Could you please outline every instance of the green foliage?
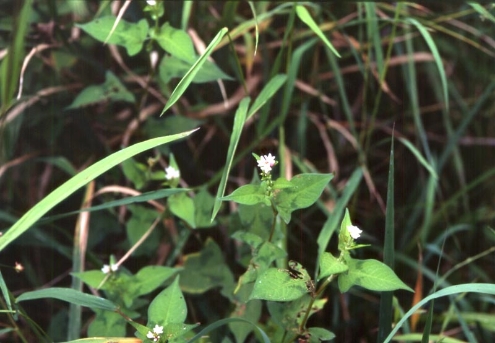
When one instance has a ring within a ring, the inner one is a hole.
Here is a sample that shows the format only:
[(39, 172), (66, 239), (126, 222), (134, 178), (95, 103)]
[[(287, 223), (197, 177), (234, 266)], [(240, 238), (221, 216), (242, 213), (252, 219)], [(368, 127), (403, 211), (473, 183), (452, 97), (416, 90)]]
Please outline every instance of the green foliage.
[(265, 342), (380, 341), (493, 341), (494, 276), (490, 274), (495, 234), (491, 228), (495, 171), (490, 154), (493, 134), (493, 59), (495, 55), (493, 6), (480, 4), (426, 4), (373, 2), (336, 4), (277, 2), (112, 2), (25, 1), (17, 3), (0, 21), (0, 103), (0, 249), (2, 256), (0, 279), (0, 341), (141, 342)]

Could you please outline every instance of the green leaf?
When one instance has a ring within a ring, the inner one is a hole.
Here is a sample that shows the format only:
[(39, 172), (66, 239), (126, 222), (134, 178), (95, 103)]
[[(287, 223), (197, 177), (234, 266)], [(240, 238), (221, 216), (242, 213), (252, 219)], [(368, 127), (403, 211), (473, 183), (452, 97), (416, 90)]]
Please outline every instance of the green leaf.
[[(119, 22), (114, 31), (107, 41), (110, 44), (114, 44), (122, 46), (126, 48), (127, 52), (130, 56), (136, 55), (142, 48), (147, 36), (149, 27), (147, 22), (144, 18), (137, 23), (130, 23), (120, 19)], [(94, 38), (101, 42), (105, 42), (105, 40), (112, 29), (117, 18), (113, 16), (105, 16), (107, 17), (102, 17), (85, 24), (77, 24), (76, 26), (82, 29)]]
[(146, 266), (138, 271), (138, 273), (131, 278), (129, 283), (127, 287), (128, 292), (131, 296), (136, 297), (147, 294), (153, 291), (162, 285), (168, 279), (180, 271), (176, 268), (167, 267), (163, 266)]
[[(443, 335), (429, 335), (429, 342), (450, 343), (464, 343), (467, 341), (459, 339), (458, 339)], [(411, 333), (407, 334), (404, 334), (395, 336), (394, 339), (395, 341), (404, 342), (421, 342), (422, 340), (422, 334), (418, 333)]]
[(330, 331), (323, 328), (313, 327), (308, 329), (309, 335), (310, 333), (310, 338), (309, 343), (318, 343), (332, 340), (336, 337), (335, 334)]
[(323, 41), (326, 45), (336, 56), (341, 57), (337, 51), (326, 37), (317, 24), (316, 24), (306, 8), (305, 7), (301, 5), (297, 5), (296, 8), (296, 12), (299, 18)]
[(209, 238), (200, 252), (189, 254), (184, 257), (184, 270), (180, 272), (181, 279), (180, 281), (181, 289), (188, 293), (198, 294), (203, 293), (212, 288), (217, 287), (231, 287), (234, 281), (231, 271), (225, 263), (221, 249), (218, 246), (213, 240)]
[(79, 108), (105, 101), (109, 102), (112, 101), (121, 101), (133, 103), (135, 102), (135, 98), (133, 94), (129, 92), (116, 76), (108, 70), (105, 75), (105, 82), (100, 85), (92, 85), (87, 87), (82, 91), (77, 96), (73, 101), (66, 109), (70, 109)]
[(167, 52), (178, 59), (187, 62), (191, 65), (195, 62), (196, 56), (192, 41), (189, 35), (184, 31), (173, 27), (166, 21), (158, 31), (151, 30), (151, 38), (156, 40), (161, 47)]
[(122, 163), (122, 169), (125, 177), (133, 183), (136, 189), (141, 189), (145, 185), (148, 180), (147, 171), (147, 166), (134, 160), (133, 158), (129, 158)]
[(153, 327), (157, 324), (163, 326), (172, 323), (184, 323), (187, 316), (187, 308), (185, 300), (179, 286), (179, 276), (177, 276), (171, 285), (157, 295), (150, 304), (148, 310), (148, 320), (147, 327)]
[(21, 217), (4, 235), (0, 237), (0, 252), (10, 243), (27, 230), (40, 218), (52, 208), (77, 190), (108, 170), (127, 159), (137, 154), (162, 144), (168, 143), (188, 136), (195, 131), (190, 131), (174, 135), (148, 140), (131, 146), (121, 150), (103, 159), (77, 174), (53, 191)]
[(262, 342), (267, 343), (271, 342), (266, 334), (261, 328), (249, 321), (245, 319), (241, 318), (225, 318), (227, 319), (222, 319), (214, 322), (206, 327), (194, 336), (195, 337), (190, 338), (188, 342), (193, 342), (199, 339), (204, 337), (210, 332), (223, 325), (228, 324), (234, 322), (241, 322), (246, 323), (252, 325), (256, 329), (257, 329), (260, 334), (262, 338)]
[[(261, 315), (262, 307), (262, 302), (258, 300), (252, 300), (245, 304), (238, 302), (235, 309), (231, 315), (231, 318), (241, 318), (253, 323), (257, 323)], [(235, 338), (237, 343), (243, 343), (247, 337), (254, 329), (254, 327), (244, 322), (230, 322), (228, 325)]]
[(90, 337), (92, 338), (87, 338), (79, 339), (63, 342), (61, 343), (107, 343), (111, 342), (126, 343), (137, 343), (136, 338), (120, 337)]
[(87, 335), (95, 337), (102, 336), (113, 337), (111, 336), (120, 337), (125, 336), (126, 332), (126, 327), (127, 321), (119, 314), (114, 312), (106, 311), (96, 310), (96, 315), (94, 319), (89, 326)]
[(202, 188), (196, 195), (193, 200), (194, 202), (195, 214), (195, 218), (196, 228), (207, 228), (212, 227), (215, 223), (210, 221), (211, 215), (215, 201), (214, 197), (210, 195), (206, 188)]
[[(290, 332), (293, 331), (297, 332), (298, 331), (306, 312), (308, 305), (311, 300), (311, 296), (307, 294), (289, 303), (268, 302), (267, 306), (272, 320), (279, 326), (285, 330)], [(311, 308), (309, 317), (322, 309), (327, 301), (327, 299), (316, 299)]]
[(495, 284), (473, 283), (468, 284), (463, 284), (447, 287), (428, 296), (424, 298), (410, 309), (397, 323), (392, 330), (383, 343), (389, 343), (394, 337), (395, 333), (401, 328), (405, 321), (407, 321), (409, 317), (431, 300), (441, 297), (456, 294), (460, 294), (470, 292), (485, 294), (495, 295)]
[(274, 218), (274, 214), (271, 206), (268, 206), (263, 203), (259, 203), (254, 205), (246, 205), (240, 204), (238, 210), (239, 218), (241, 222), (243, 230), (248, 231), (261, 237), (266, 240), (268, 240), (272, 223)]
[(339, 288), (341, 292), (347, 292), (352, 286), (356, 285), (374, 291), (390, 291), (400, 289), (404, 289), (413, 292), (415, 292), (400, 280), (391, 268), (379, 261), (371, 259), (367, 260), (359, 260), (350, 258), (346, 261), (348, 266), (348, 271), (339, 275), (338, 282)]
[(242, 131), (242, 129), (246, 120), (246, 114), (250, 100), (249, 96), (240, 101), (240, 103), (235, 115), (232, 133), (230, 137), (229, 147), (228, 148), (225, 166), (222, 175), (221, 180), (218, 187), (216, 198), (211, 217), (212, 222), (220, 209), (222, 198), (224, 195), (228, 177), (233, 162), (234, 156)]
[[(75, 272), (71, 273), (71, 275), (79, 279), (85, 283), (89, 286), (93, 288), (98, 288), (105, 277), (105, 274), (100, 270), (87, 270), (89, 271), (79, 272)], [(106, 284), (107, 283), (103, 284), (102, 289), (105, 289)]]
[[(162, 82), (167, 83), (174, 78), (181, 78), (185, 76), (192, 66), (193, 64), (179, 59), (173, 56), (166, 56), (162, 58), (159, 67), (159, 77)], [(206, 60), (191, 82), (194, 83), (204, 83), (214, 81), (219, 79), (230, 80), (234, 79), (222, 71), (217, 65), (210, 61)]]
[(185, 193), (181, 193), (175, 194), (168, 198), (168, 203), (170, 211), (175, 215), (186, 222), (191, 228), (196, 228), (195, 217), (195, 205), (193, 200)]
[(16, 298), (16, 303), (21, 301), (51, 298), (62, 300), (70, 303), (95, 309), (99, 309), (111, 311), (117, 310), (117, 306), (108, 300), (103, 298), (88, 294), (68, 288), (61, 288), (55, 287), (53, 288), (47, 288), (24, 293)]
[(224, 35), (228, 32), (227, 28), (221, 29), (208, 46), (205, 51), (193, 65), (189, 70), (185, 76), (183, 77), (170, 96), (170, 97), (160, 116), (164, 114), (182, 95), (185, 91), (205, 62), (212, 52), (215, 47), (219, 44)]
[(305, 281), (301, 279), (295, 279), (290, 276), (287, 270), (273, 268), (269, 268), (262, 274), (257, 279), (252, 293), (249, 299), (258, 299), (274, 301), (291, 301), (299, 298), (308, 292)]
[(248, 119), (259, 110), (280, 88), (285, 82), (288, 76), (284, 74), (279, 74), (272, 78), (261, 91), (256, 99), (253, 103), (248, 112), (247, 117)]
[(295, 210), (305, 208), (310, 206), (316, 202), (320, 196), (328, 182), (333, 178), (333, 174), (305, 174), (297, 175), (290, 180), (292, 187), (274, 190), (274, 203), (278, 211), (281, 218), (287, 223), (289, 223), (291, 218), (291, 213)]
[(438, 176), (435, 170), (430, 163), (429, 164), (423, 156), (422, 156), (421, 152), (419, 152), (415, 146), (410, 143), (407, 139), (398, 137), (400, 138), (397, 138), (411, 151), (416, 158), (418, 162), (420, 162), (428, 171), (435, 179), (438, 179)]
[(344, 272), (348, 270), (347, 265), (343, 262), (340, 261), (331, 254), (332, 253), (325, 252), (322, 256), (320, 263), (320, 273), (318, 279), (318, 281), (330, 275), (335, 274), (339, 274)]
[(223, 197), (218, 198), (221, 200), (226, 200), (233, 201), (240, 204), (249, 205), (254, 205), (259, 203), (263, 203), (268, 206), (270, 205), (269, 197), (265, 193), (265, 187), (262, 185), (255, 185), (249, 184), (240, 187), (230, 194), (230, 195)]

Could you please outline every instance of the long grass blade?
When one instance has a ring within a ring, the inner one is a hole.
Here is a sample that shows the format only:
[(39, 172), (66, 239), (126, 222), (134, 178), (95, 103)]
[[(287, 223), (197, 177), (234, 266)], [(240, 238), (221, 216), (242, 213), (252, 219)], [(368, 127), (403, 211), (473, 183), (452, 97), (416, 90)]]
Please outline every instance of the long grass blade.
[(21, 217), (0, 239), (0, 252), (9, 244), (26, 231), (40, 218), (51, 209), (70, 195), (100, 175), (127, 159), (137, 154), (160, 145), (169, 143), (186, 137), (198, 129), (190, 131), (148, 140), (128, 147), (109, 156), (92, 165), (67, 181), (49, 194)]
[(186, 74), (180, 81), (170, 96), (170, 97), (160, 115), (161, 116), (172, 106), (175, 104), (182, 95), (193, 80), (196, 75), (212, 52), (222, 39), (224, 35), (228, 32), (228, 28), (222, 28), (217, 34), (205, 50), (204, 52), (193, 65)]
[(233, 128), (228, 149), (226, 162), (220, 182), (218, 189), (216, 198), (212, 213), (211, 220), (213, 222), (220, 208), (222, 200), (219, 199), (224, 196), (228, 176), (233, 162), (234, 156), (242, 131), (242, 129), (246, 120), (246, 116), (248, 108), (250, 102), (250, 98), (248, 97), (241, 100), (241, 101), (235, 115)]

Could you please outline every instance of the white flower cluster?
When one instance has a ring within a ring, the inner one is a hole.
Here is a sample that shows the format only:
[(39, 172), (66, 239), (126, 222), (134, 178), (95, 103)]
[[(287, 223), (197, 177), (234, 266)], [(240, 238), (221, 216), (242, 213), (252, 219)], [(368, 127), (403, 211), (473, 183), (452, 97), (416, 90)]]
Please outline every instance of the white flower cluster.
[(353, 239), (358, 239), (363, 231), (358, 228), (358, 227), (353, 225), (349, 225), (348, 227), (347, 225), (347, 229), (349, 233)]
[(266, 174), (270, 173), (270, 170), (271, 172), (273, 166), (276, 164), (275, 157), (269, 153), (268, 155), (264, 155), (260, 157), (260, 158), (257, 162), (259, 168)]
[(118, 270), (118, 266), (115, 264), (111, 264), (110, 266), (105, 264), (102, 268), (101, 270), (104, 274), (108, 274), (110, 272), (114, 272)]
[(168, 180), (176, 179), (180, 177), (180, 171), (171, 166), (170, 166), (165, 169), (165, 178)]
[(152, 331), (148, 331), (147, 335), (147, 339), (148, 338), (154, 342), (158, 342), (158, 341), (160, 338), (160, 334), (163, 334), (163, 326), (160, 326), (156, 324)]

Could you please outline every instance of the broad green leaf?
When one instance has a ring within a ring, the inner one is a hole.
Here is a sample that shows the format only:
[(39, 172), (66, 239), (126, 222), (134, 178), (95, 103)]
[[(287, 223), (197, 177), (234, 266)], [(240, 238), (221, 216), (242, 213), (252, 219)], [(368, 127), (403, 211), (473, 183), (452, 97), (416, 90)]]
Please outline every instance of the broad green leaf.
[(289, 188), (293, 187), (293, 185), (290, 181), (286, 179), (281, 177), (274, 181), (273, 188), (274, 189), (280, 189)]
[(248, 231), (261, 237), (266, 240), (268, 240), (270, 232), (274, 217), (274, 213), (272, 208), (263, 203), (259, 203), (254, 205), (248, 205), (240, 204), (238, 210), (239, 218), (241, 222), (243, 230)]
[(186, 222), (191, 228), (196, 228), (195, 217), (195, 205), (193, 199), (190, 198), (188, 194), (184, 193), (175, 194), (168, 198), (168, 203), (170, 211), (175, 215)]
[[(147, 20), (143, 19), (136, 23), (132, 23), (120, 20), (113, 33), (107, 41), (107, 43), (119, 45), (125, 47), (130, 56), (136, 55), (142, 48), (147, 36), (149, 27)], [(104, 43), (108, 35), (112, 29), (117, 18), (113, 16), (105, 16), (107, 17), (102, 17), (85, 24), (78, 24), (75, 26), (79, 27), (94, 38)]]
[[(179, 59), (173, 56), (166, 56), (162, 58), (159, 67), (159, 77), (162, 82), (167, 83), (174, 78), (181, 78), (185, 76), (192, 66), (193, 64)], [(232, 78), (221, 70), (217, 65), (210, 61), (206, 60), (191, 82), (194, 83), (204, 83), (214, 81), (219, 79), (228, 80), (232, 80)]]
[[(105, 274), (100, 270), (86, 270), (88, 271), (80, 272), (75, 272), (71, 273), (71, 275), (79, 279), (85, 283), (89, 286), (93, 288), (98, 288), (104, 279), (105, 278)], [(108, 283), (104, 283), (102, 289), (105, 289), (106, 284)]]
[(424, 298), (410, 309), (407, 312), (396, 324), (393, 329), (384, 341), (384, 343), (387, 343), (391, 341), (396, 333), (401, 328), (405, 321), (407, 321), (411, 315), (415, 313), (428, 302), (434, 299), (445, 296), (456, 294), (460, 294), (470, 292), (485, 294), (495, 295), (495, 285), (486, 283), (472, 283), (468, 284), (463, 284), (447, 287), (443, 289), (433, 293)]
[(133, 183), (135, 188), (139, 190), (140, 189), (145, 186), (146, 182), (148, 181), (147, 170), (147, 166), (134, 160), (133, 158), (129, 158), (122, 163), (122, 169), (125, 177)]
[(131, 278), (129, 283), (127, 286), (128, 293), (135, 297), (147, 294), (153, 291), (162, 285), (168, 279), (174, 275), (179, 272), (179, 269), (170, 267), (160, 266), (147, 266), (141, 269)]
[(332, 340), (336, 337), (335, 334), (328, 330), (323, 328), (315, 327), (313, 327), (308, 329), (309, 335), (310, 333), (310, 338), (309, 343), (318, 343)]
[(391, 268), (379, 261), (371, 259), (365, 260), (349, 259), (346, 261), (348, 266), (348, 271), (339, 275), (338, 282), (339, 288), (341, 292), (346, 292), (354, 285), (375, 291), (390, 291), (400, 289), (404, 289), (413, 292), (415, 292), (400, 280)]
[(333, 178), (333, 174), (311, 174), (301, 174), (297, 175), (290, 180), (292, 187), (274, 190), (274, 202), (281, 218), (287, 223), (289, 223), (291, 218), (291, 213), (296, 210), (308, 207), (315, 203), (319, 198), (328, 182)]
[(186, 74), (181, 80), (172, 93), (167, 103), (162, 111), (161, 116), (180, 98), (194, 78), (212, 52), (215, 47), (219, 44), (224, 35), (228, 32), (227, 28), (221, 29), (208, 46), (205, 51), (193, 65)]
[(204, 121), (192, 119), (184, 116), (178, 115), (172, 115), (165, 118), (155, 118), (153, 117), (147, 118), (143, 128), (146, 134), (151, 138), (160, 137), (181, 132), (189, 131), (202, 125)]
[(236, 231), (232, 236), (233, 239), (239, 240), (249, 245), (254, 249), (258, 249), (265, 241), (259, 236), (250, 232), (242, 231)]
[(129, 92), (116, 76), (111, 71), (107, 71), (104, 84), (98, 85), (92, 85), (87, 87), (80, 93), (77, 96), (73, 101), (66, 109), (70, 109), (79, 108), (97, 103), (103, 101), (123, 101), (133, 103), (135, 102), (135, 98), (133, 94)]
[[(307, 294), (289, 303), (272, 302), (268, 302), (267, 305), (272, 320), (287, 331), (297, 331), (305, 315), (305, 312), (311, 299), (310, 295)], [(315, 300), (311, 309), (310, 316), (322, 309), (327, 301), (327, 299), (319, 299)]]
[(317, 24), (316, 24), (306, 8), (302, 5), (297, 5), (296, 8), (296, 12), (299, 18), (307, 25), (326, 45), (336, 56), (341, 57), (337, 51), (326, 37)]
[[(235, 309), (231, 315), (231, 318), (242, 318), (254, 323), (258, 322), (261, 314), (262, 308), (262, 302), (258, 300), (251, 300), (245, 304), (238, 302)], [(240, 322), (230, 322), (228, 325), (230, 329), (234, 336), (237, 343), (241, 343), (245, 342), (246, 337), (253, 331), (254, 327), (246, 323)]]
[(240, 204), (249, 205), (253, 205), (263, 203), (268, 206), (270, 205), (269, 197), (265, 193), (265, 189), (264, 185), (256, 185), (248, 184), (238, 188), (228, 196), (221, 197), (218, 199), (225, 201), (225, 200), (232, 201)]
[(151, 38), (156, 40), (161, 47), (167, 52), (178, 59), (189, 63), (190, 67), (195, 61), (196, 56), (191, 38), (185, 31), (173, 27), (166, 21), (158, 31), (150, 30)]
[(94, 319), (89, 326), (87, 335), (91, 337), (106, 336), (110, 337), (113, 336), (117, 337), (121, 336), (125, 336), (126, 332), (126, 326), (127, 322), (123, 316), (115, 312), (96, 310), (96, 315)]
[(131, 146), (117, 152), (97, 162), (70, 179), (53, 191), (26, 213), (0, 238), (0, 252), (10, 243), (27, 230), (40, 218), (52, 208), (65, 199), (70, 195), (89, 182), (118, 164), (131, 157), (146, 150), (153, 148), (159, 145), (167, 143), (186, 137), (196, 130), (173, 135), (149, 140)]
[(318, 279), (318, 281), (330, 275), (335, 274), (339, 274), (348, 270), (347, 265), (343, 262), (341, 262), (330, 253), (325, 252), (322, 256), (320, 263), (320, 273)]
[[(134, 246), (143, 236), (148, 230), (153, 223), (160, 214), (155, 210), (150, 209), (143, 206), (131, 205), (128, 208), (132, 214), (126, 225), (126, 231), (128, 240), (130, 246)], [(140, 255), (150, 256), (158, 249), (160, 235), (158, 230), (153, 230), (144, 242), (133, 252), (132, 256), (142, 256)]]
[(200, 252), (190, 254), (185, 256), (183, 269), (180, 274), (181, 278), (180, 281), (181, 289), (188, 293), (198, 294), (203, 293), (212, 288), (217, 287), (231, 287), (234, 282), (232, 273), (226, 264), (224, 260), (222, 252), (218, 245), (212, 239), (208, 239)]
[(179, 286), (179, 276), (177, 276), (171, 285), (157, 295), (150, 304), (148, 310), (148, 320), (147, 327), (153, 328), (156, 324), (163, 326), (165, 326), (171, 323), (184, 323), (187, 316), (187, 306), (183, 295)]
[(196, 228), (207, 228), (212, 227), (215, 223), (210, 221), (211, 215), (215, 201), (214, 197), (210, 195), (206, 188), (202, 188), (196, 195), (193, 200), (194, 202), (195, 214), (195, 218)]
[(68, 288), (62, 288), (54, 287), (52, 288), (48, 288), (27, 292), (17, 297), (16, 302), (49, 298), (59, 299), (70, 303), (87, 307), (94, 309), (99, 309), (111, 311), (117, 310), (117, 306), (108, 300), (103, 298), (88, 294)]
[(269, 268), (257, 278), (253, 291), (249, 299), (258, 299), (274, 301), (291, 301), (299, 298), (308, 292), (308, 291), (305, 281), (301, 279), (295, 279), (290, 276), (287, 270), (273, 268)]
[(285, 82), (288, 76), (284, 74), (279, 74), (274, 77), (267, 83), (253, 103), (248, 112), (247, 117), (248, 119), (259, 110), (280, 88)]
[(222, 198), (224, 195), (228, 177), (231, 168), (235, 153), (242, 131), (242, 129), (246, 120), (246, 115), (250, 99), (249, 97), (242, 99), (237, 110), (235, 115), (232, 133), (230, 139), (226, 160), (225, 166), (222, 175), (221, 180), (218, 187), (216, 198), (211, 217), (212, 222), (220, 209)]

